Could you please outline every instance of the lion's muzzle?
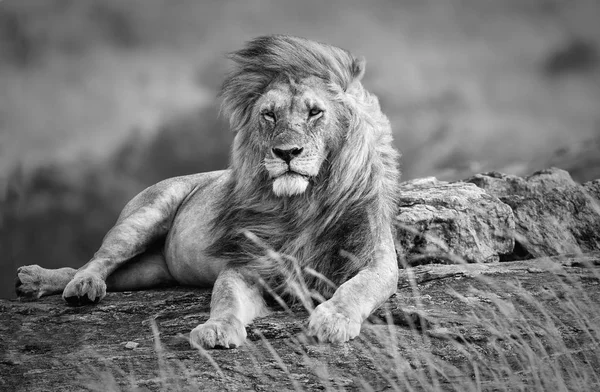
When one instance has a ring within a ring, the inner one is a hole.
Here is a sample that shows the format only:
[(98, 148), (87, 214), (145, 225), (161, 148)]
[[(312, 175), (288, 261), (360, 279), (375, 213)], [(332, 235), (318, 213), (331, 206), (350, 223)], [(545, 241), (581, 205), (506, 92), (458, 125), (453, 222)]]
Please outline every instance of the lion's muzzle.
[(291, 196), (304, 193), (308, 186), (310, 177), (316, 176), (319, 172), (320, 162), (317, 158), (318, 154), (312, 154), (303, 147), (295, 145), (281, 145), (271, 149), (271, 154), (265, 158), (264, 163), (269, 175), (273, 180), (273, 191), (278, 196)]
[(301, 155), (304, 149), (302, 147), (298, 147), (294, 146), (295, 147), (285, 148), (273, 148), (272, 151), (274, 155), (289, 164), (291, 160)]

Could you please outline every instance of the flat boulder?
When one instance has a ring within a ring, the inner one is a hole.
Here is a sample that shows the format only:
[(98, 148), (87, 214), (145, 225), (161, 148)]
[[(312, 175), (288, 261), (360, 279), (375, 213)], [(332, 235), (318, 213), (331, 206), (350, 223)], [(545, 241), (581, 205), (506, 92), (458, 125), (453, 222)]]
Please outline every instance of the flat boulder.
[(403, 269), (400, 273), (397, 293), (365, 322), (359, 337), (345, 344), (317, 344), (304, 334), (308, 312), (298, 305), (285, 310), (274, 308), (270, 315), (257, 319), (247, 327), (248, 337), (246, 344), (236, 349), (207, 351), (192, 349), (188, 342), (189, 331), (209, 318), (210, 290), (185, 287), (124, 293), (109, 293), (100, 304), (80, 307), (68, 307), (60, 296), (45, 297), (34, 303), (0, 299), (0, 391), (33, 392), (58, 391), (219, 391), (358, 390), (471, 391), (481, 390), (598, 391), (600, 375), (600, 357), (597, 352), (600, 336), (597, 321), (600, 317), (599, 252), (582, 257), (560, 257), (502, 263), (447, 265), (425, 265)]

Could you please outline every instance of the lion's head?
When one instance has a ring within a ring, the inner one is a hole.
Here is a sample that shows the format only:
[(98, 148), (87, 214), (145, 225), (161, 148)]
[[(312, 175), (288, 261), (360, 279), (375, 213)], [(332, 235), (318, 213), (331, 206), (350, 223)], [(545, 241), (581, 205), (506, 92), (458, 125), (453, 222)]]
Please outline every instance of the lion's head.
[[(216, 255), (243, 262), (264, 260), (264, 246), (272, 248), (315, 269), (335, 282), (356, 271), (360, 263), (370, 263), (381, 228), (390, 226), (395, 210), (396, 187), (399, 174), (397, 164), (398, 154), (391, 144), (392, 139), (389, 121), (381, 112), (377, 98), (363, 88), (361, 81), (365, 68), (364, 61), (337, 47), (289, 36), (265, 36), (250, 41), (245, 48), (232, 54), (236, 66), (224, 82), (222, 93), (222, 108), (235, 134), (231, 162), (232, 178), (230, 195), (222, 203), (222, 211), (215, 223), (218, 235), (213, 251)], [(352, 261), (337, 261), (342, 250), (355, 256)], [(243, 233), (252, 233), (250, 240)]]
[[(237, 133), (233, 153), (233, 168), (241, 172), (250, 167), (254, 168), (258, 165), (263, 169), (275, 195), (284, 197), (303, 194), (321, 171), (324, 162), (331, 153), (339, 149), (347, 134), (352, 115), (349, 99), (354, 90), (358, 90), (364, 71), (364, 61), (354, 57), (342, 49), (295, 37), (283, 36), (266, 36), (251, 41), (246, 48), (231, 55), (238, 66), (225, 82), (223, 88), (223, 109), (230, 119), (231, 126)], [(258, 179), (254, 170), (251, 178)]]
[(254, 107), (254, 116), (258, 119), (256, 129), (260, 151), (264, 156), (264, 166), (273, 184), (273, 192), (278, 196), (291, 196), (304, 193), (308, 186), (310, 179), (318, 175), (323, 162), (339, 142), (340, 136), (337, 123), (337, 109), (334, 105), (323, 81), (315, 77), (309, 77), (296, 80), (276, 80), (269, 85), (266, 91), (257, 101)]

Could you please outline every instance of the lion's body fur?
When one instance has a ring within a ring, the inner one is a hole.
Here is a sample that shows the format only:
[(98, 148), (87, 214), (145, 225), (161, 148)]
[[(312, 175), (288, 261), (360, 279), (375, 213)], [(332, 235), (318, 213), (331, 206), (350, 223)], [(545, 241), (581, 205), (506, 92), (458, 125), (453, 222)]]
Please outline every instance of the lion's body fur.
[[(18, 294), (35, 297), (62, 292), (66, 301), (77, 305), (101, 300), (108, 290), (129, 290), (153, 287), (160, 283), (176, 283), (201, 286), (214, 285), (210, 319), (190, 333), (191, 345), (206, 347), (235, 347), (243, 344), (246, 334), (244, 326), (266, 312), (261, 281), (280, 294), (299, 294), (295, 288), (302, 286), (330, 299), (316, 307), (310, 316), (308, 332), (320, 340), (340, 342), (357, 337), (361, 324), (371, 311), (382, 304), (396, 289), (398, 270), (392, 233), (399, 176), (397, 151), (392, 147), (392, 135), (388, 119), (382, 114), (377, 98), (365, 90), (360, 82), (365, 64), (342, 49), (295, 37), (267, 36), (250, 41), (246, 47), (231, 56), (237, 65), (224, 83), (222, 91), (222, 109), (235, 133), (229, 170), (205, 173), (165, 180), (143, 191), (128, 204), (92, 259), (80, 269), (47, 270), (35, 265), (19, 268)], [(156, 250), (163, 244), (163, 253)]]

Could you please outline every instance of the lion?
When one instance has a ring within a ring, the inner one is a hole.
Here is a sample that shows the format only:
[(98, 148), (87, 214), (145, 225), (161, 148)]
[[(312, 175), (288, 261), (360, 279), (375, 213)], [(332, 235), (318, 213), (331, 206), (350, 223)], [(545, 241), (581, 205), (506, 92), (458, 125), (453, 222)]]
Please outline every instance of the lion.
[(90, 261), (80, 268), (45, 269), (35, 265), (18, 268), (17, 295), (34, 298), (61, 293), (67, 304), (80, 305), (101, 301), (108, 291), (131, 291), (171, 285), (213, 287), (209, 320), (190, 331), (190, 345), (203, 348), (233, 348), (244, 344), (247, 324), (269, 312), (268, 297), (298, 298), (311, 306), (306, 333), (321, 342), (345, 342), (359, 335), (362, 322), (397, 290), (398, 271), (392, 221), (396, 210), (399, 153), (393, 148), (391, 126), (375, 97), (360, 84), (365, 71), (365, 61), (340, 48), (292, 36), (274, 35), (254, 38), (244, 48), (230, 55), (235, 67), (226, 78), (221, 90), (222, 110), (235, 134), (229, 169), (167, 179), (149, 187), (133, 198), (126, 206)]

